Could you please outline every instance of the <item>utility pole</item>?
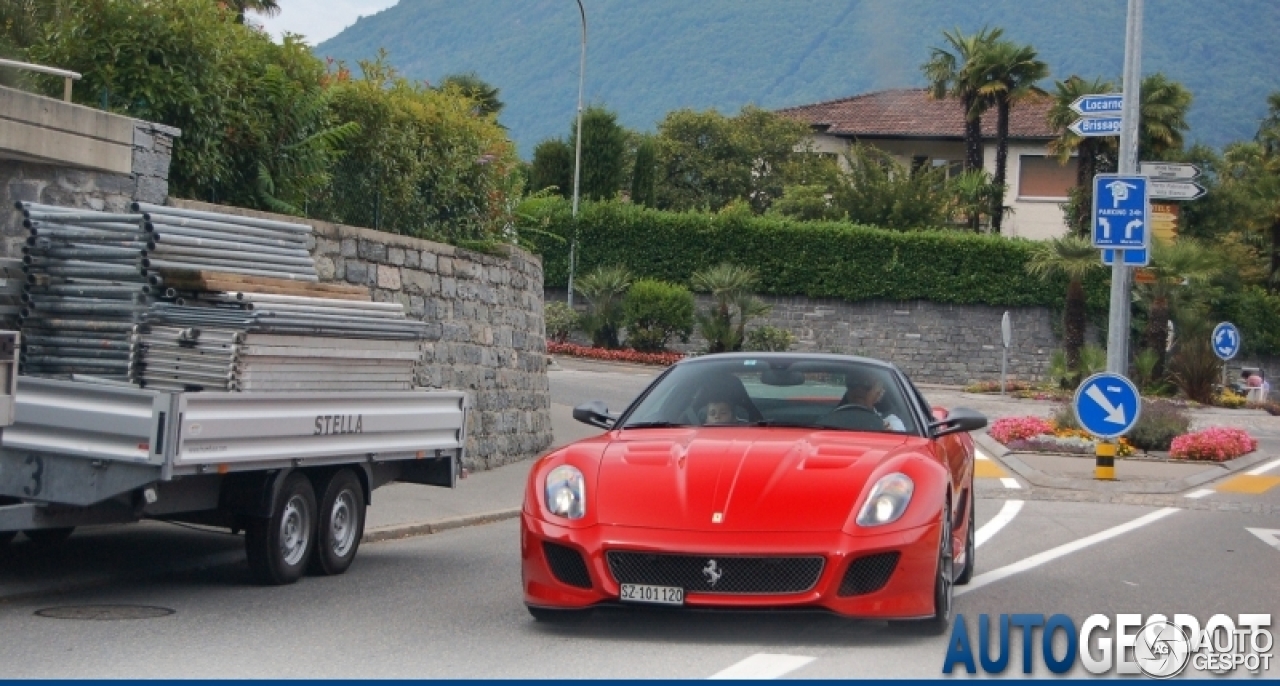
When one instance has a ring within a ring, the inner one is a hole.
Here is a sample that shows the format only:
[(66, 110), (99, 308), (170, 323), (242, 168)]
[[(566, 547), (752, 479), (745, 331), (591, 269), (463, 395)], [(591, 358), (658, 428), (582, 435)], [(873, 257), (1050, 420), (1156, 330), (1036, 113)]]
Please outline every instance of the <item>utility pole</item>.
[(575, 266), (578, 229), (576, 220), (578, 215), (579, 199), (582, 135), (583, 93), (584, 88), (587, 38), (587, 28), (584, 9), (581, 0), (576, 0), (580, 11), (582, 32), (581, 41), (580, 74), (578, 95), (575, 146), (575, 160), (572, 205), (572, 236), (570, 248), (568, 271), (568, 290), (567, 303), (569, 307), (573, 308)]
[[(1138, 170), (1138, 159), (1140, 112), (1141, 60), (1143, 0), (1128, 0), (1122, 91), (1123, 95), (1121, 129), (1119, 144), (1119, 175), (1135, 175)], [(1114, 253), (1110, 296), (1107, 355), (1107, 371), (1127, 377), (1128, 367), (1128, 348), (1131, 310), (1131, 270), (1125, 263), (1123, 250), (1117, 249)]]

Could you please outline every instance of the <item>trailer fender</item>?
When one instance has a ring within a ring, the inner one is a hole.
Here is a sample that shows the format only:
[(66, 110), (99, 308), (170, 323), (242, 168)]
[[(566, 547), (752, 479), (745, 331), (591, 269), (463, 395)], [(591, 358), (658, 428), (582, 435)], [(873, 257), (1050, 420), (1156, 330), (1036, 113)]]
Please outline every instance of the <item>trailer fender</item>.
[(258, 518), (268, 518), (274, 510), (276, 499), (286, 477), (293, 470), (270, 470), (227, 474), (223, 481), (219, 501), (221, 510), (232, 514)]

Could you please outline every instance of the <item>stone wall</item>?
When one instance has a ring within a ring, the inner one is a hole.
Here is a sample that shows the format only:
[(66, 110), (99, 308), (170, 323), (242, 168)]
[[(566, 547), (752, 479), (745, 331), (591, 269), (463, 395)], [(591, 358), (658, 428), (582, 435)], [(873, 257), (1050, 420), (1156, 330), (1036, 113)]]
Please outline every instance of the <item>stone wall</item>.
[[(315, 229), (314, 255), (322, 281), (367, 285), (376, 301), (402, 303), (410, 317), (431, 323), (417, 374), (418, 385), (470, 392), (474, 409), (469, 420), (466, 465), (471, 469), (486, 469), (534, 457), (551, 445), (550, 393), (546, 367), (541, 259), (517, 249), (508, 249), (503, 256), (486, 255), (420, 239), (306, 219)], [(184, 200), (170, 200), (170, 204), (186, 208), (233, 213), (289, 221), (297, 218)]]
[[(1039, 380), (1046, 374), (1052, 352), (1059, 344), (1053, 328), (1054, 313), (1041, 307), (1002, 308), (974, 305), (945, 305), (922, 301), (900, 302), (874, 301), (851, 303), (840, 300), (761, 296), (773, 308), (767, 316), (753, 320), (749, 329), (769, 325), (789, 330), (798, 338), (792, 350), (860, 355), (894, 362), (916, 382), (963, 385), (977, 381), (999, 379), (1002, 353), (1000, 326), (1003, 312), (1009, 311), (1014, 335), (1007, 362), (1010, 378)], [(685, 352), (705, 349), (705, 341), (695, 334), (688, 344), (675, 344), (672, 348)], [(546, 301), (565, 300), (564, 290), (547, 290)], [(699, 311), (709, 308), (710, 296), (696, 295)], [(581, 298), (575, 298), (575, 305), (582, 309)]]

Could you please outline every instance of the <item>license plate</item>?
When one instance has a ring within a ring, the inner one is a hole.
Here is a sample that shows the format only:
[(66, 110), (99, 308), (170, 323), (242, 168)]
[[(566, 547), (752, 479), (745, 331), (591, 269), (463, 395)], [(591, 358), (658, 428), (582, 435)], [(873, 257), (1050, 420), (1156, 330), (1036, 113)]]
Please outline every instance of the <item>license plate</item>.
[(684, 589), (680, 587), (671, 587), (633, 584), (621, 584), (620, 600), (631, 602), (671, 605), (683, 605), (684, 599)]

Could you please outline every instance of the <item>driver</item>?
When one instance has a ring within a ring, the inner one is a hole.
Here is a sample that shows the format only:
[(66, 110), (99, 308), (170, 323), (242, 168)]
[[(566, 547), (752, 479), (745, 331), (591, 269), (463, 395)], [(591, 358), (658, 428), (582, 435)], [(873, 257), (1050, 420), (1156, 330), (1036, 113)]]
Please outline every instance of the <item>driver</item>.
[(883, 420), (885, 429), (897, 431), (906, 431), (905, 425), (900, 418), (892, 414), (885, 416), (876, 407), (885, 393), (884, 385), (879, 381), (860, 375), (851, 375), (846, 381), (846, 394), (840, 405), (853, 405), (863, 407), (873, 412)]

